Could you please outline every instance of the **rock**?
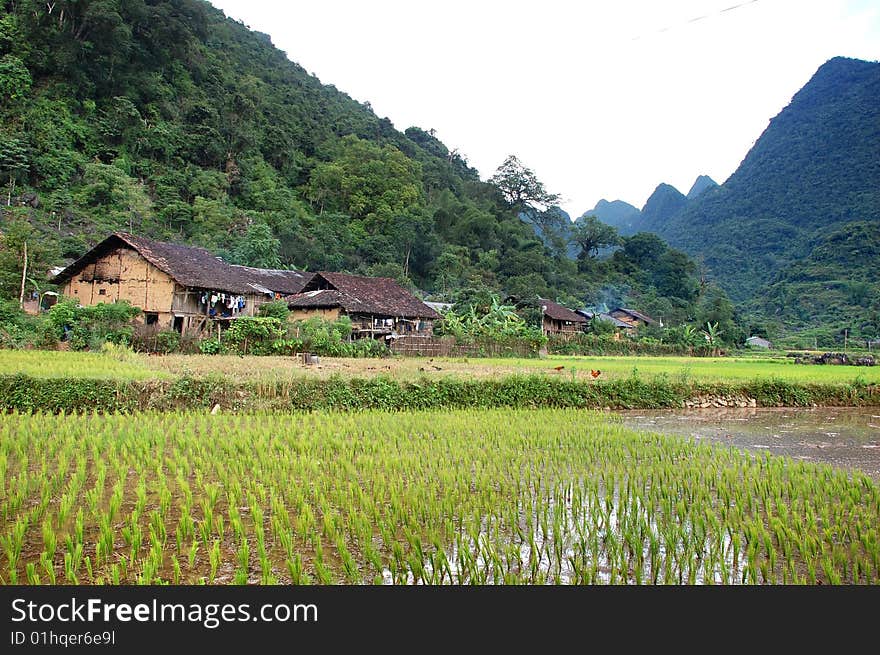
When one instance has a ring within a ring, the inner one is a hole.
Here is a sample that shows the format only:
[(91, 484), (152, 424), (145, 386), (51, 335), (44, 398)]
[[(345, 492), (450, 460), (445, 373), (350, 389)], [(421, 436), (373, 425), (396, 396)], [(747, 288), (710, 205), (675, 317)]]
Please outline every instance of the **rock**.
[(216, 415), (220, 410), (220, 404), (215, 404), (212, 409), (210, 413), (212, 415)]

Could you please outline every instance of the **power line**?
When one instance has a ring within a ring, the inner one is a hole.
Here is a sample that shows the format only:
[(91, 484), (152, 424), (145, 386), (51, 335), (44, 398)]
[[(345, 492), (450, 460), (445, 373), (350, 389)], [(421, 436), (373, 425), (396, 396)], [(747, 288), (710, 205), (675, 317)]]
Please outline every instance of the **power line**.
[(681, 26), (691, 24), (741, 8), (758, 2), (760, 0), (749, 0), (717, 11), (712, 13), (701, 15), (676, 24), (664, 27), (653, 32), (646, 33), (635, 37), (631, 40), (635, 41), (657, 33), (661, 33), (669, 31)]

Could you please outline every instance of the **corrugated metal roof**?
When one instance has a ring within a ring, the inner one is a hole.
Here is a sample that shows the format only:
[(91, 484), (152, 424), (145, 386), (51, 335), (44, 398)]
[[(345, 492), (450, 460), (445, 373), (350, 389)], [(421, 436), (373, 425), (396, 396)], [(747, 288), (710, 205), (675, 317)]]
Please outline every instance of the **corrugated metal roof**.
[(595, 316), (600, 320), (611, 322), (615, 327), (624, 328), (633, 328), (630, 324), (623, 322), (609, 314), (601, 313), (602, 312), (596, 313), (585, 310), (577, 310), (577, 313), (583, 316), (588, 320), (591, 320)]

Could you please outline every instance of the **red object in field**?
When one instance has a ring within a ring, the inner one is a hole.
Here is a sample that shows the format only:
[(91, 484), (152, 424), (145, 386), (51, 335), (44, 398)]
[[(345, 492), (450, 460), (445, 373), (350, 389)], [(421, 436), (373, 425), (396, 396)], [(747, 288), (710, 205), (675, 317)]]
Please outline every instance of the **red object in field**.
[(564, 365), (560, 365), (560, 366), (553, 367), (554, 370), (559, 371), (563, 369), (564, 369)]
[(601, 371), (599, 370), (592, 370), (591, 368), (590, 374), (593, 379), (597, 378), (601, 375)]

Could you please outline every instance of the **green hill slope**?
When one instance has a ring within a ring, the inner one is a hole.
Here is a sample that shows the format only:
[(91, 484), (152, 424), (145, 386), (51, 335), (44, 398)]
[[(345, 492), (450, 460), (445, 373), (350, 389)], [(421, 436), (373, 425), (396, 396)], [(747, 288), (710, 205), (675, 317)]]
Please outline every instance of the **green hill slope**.
[[(779, 115), (774, 118), (733, 175), (722, 186), (708, 189), (682, 212), (656, 228), (659, 234), (691, 254), (702, 256), (711, 276), (739, 301), (753, 300), (758, 307), (769, 283), (786, 268), (809, 256), (813, 262), (825, 251), (815, 249), (829, 235), (856, 221), (875, 225), (880, 219), (880, 64), (836, 57), (822, 66)], [(863, 258), (850, 262), (849, 277), (856, 280), (871, 267), (876, 272), (878, 261)]]

